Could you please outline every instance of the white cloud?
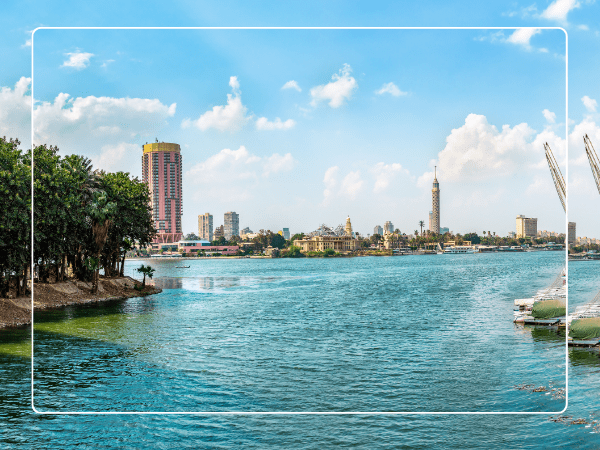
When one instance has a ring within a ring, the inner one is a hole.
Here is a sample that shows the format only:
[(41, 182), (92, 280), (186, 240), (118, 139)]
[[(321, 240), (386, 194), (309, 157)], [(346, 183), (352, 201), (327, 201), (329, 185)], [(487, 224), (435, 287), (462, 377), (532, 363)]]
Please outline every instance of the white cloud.
[(269, 157), (264, 159), (263, 172), (263, 176), (268, 176), (272, 173), (286, 172), (292, 170), (297, 161), (292, 157), (291, 153), (288, 153), (282, 156), (277, 153), (275, 153)]
[(197, 193), (198, 199), (214, 198), (229, 202), (233, 200), (249, 199), (253, 198), (255, 190), (260, 188), (262, 181), (271, 175), (292, 170), (297, 161), (288, 153), (282, 156), (276, 153), (266, 157), (260, 157), (249, 152), (245, 146), (240, 146), (238, 150), (225, 149), (194, 165), (185, 173), (185, 177), (192, 180), (196, 185), (202, 185), (202, 190)]
[[(543, 144), (536, 145), (535, 141), (531, 142), (535, 132), (525, 123), (514, 126), (504, 125), (501, 131), (489, 123), (484, 115), (469, 114), (465, 120), (465, 124), (459, 128), (453, 129), (446, 139), (446, 146), (438, 155), (438, 172), (444, 180), (453, 181), (486, 180), (491, 177), (508, 175), (518, 167), (531, 166), (543, 158)], [(419, 186), (426, 186), (433, 178), (433, 172), (427, 172), (419, 178)]]
[(302, 90), (298, 84), (295, 80), (290, 80), (283, 85), (281, 89), (283, 90), (288, 89), (294, 89), (301, 93)]
[(586, 95), (581, 99), (584, 105), (588, 112), (592, 112), (590, 113), (596, 112), (597, 106), (597, 102), (595, 99), (591, 99), (590, 97)]
[(377, 93), (375, 94), (381, 95), (385, 93), (388, 93), (396, 97), (400, 96), (407, 95), (407, 92), (404, 92), (399, 89), (393, 82), (388, 82), (390, 83), (384, 83), (380, 89), (374, 92)]
[(144, 140), (153, 140), (167, 124), (167, 119), (175, 114), (176, 104), (166, 105), (155, 99), (97, 97), (93, 96), (72, 98), (67, 93), (61, 93), (51, 102), (43, 102), (34, 109), (35, 144), (58, 145), (61, 154), (83, 153), (92, 159), (95, 164), (100, 164), (106, 169), (128, 171), (135, 175), (141, 174), (140, 161), (141, 150), (139, 143)]
[[(392, 179), (403, 169), (400, 163), (385, 164), (381, 162), (375, 165), (370, 171), (375, 177), (375, 182), (373, 192), (375, 193), (379, 193), (385, 190), (389, 185)], [(406, 174), (409, 172), (405, 170)]]
[(131, 144), (122, 142), (116, 145), (107, 145), (102, 147), (100, 155), (92, 158), (94, 168), (112, 172), (118, 171), (137, 172), (137, 168), (136, 166), (140, 164), (140, 146), (136, 144)]
[(30, 88), (31, 78), (21, 77), (16, 83), (13, 88), (3, 86), (0, 90), (0, 136), (5, 136), (8, 138), (18, 138), (21, 142), (23, 148), (30, 147), (31, 125), (31, 101)]
[(320, 205), (324, 206), (328, 205), (333, 198), (343, 198), (347, 200), (354, 200), (363, 187), (364, 182), (361, 178), (360, 171), (351, 171), (340, 181), (338, 177), (340, 171), (338, 166), (333, 166), (326, 170), (323, 181), (325, 186), (323, 193), (323, 201)]
[(589, 31), (589, 26), (584, 24), (582, 24), (577, 26), (577, 29), (584, 31)]
[(68, 60), (64, 61), (61, 67), (71, 67), (78, 70), (81, 70), (88, 67), (90, 58), (95, 55), (91, 53), (82, 52), (78, 51), (77, 52), (65, 53), (65, 56), (68, 56)]
[(247, 109), (242, 103), (241, 98), (240, 85), (236, 76), (231, 76), (229, 83), (232, 89), (232, 93), (227, 95), (227, 105), (221, 106), (215, 106), (210, 110), (200, 116), (197, 120), (185, 119), (182, 123), (182, 129), (193, 125), (203, 131), (212, 128), (222, 131), (238, 131), (249, 119), (246, 115)]
[(312, 98), (311, 105), (315, 106), (322, 100), (329, 100), (329, 104), (332, 108), (336, 108), (342, 105), (344, 101), (350, 98), (354, 90), (357, 89), (358, 85), (355, 79), (350, 75), (352, 71), (350, 65), (344, 64), (343, 68), (339, 70), (339, 74), (332, 75), (332, 81), (325, 85), (321, 85), (311, 88), (310, 92)]
[(260, 171), (265, 178), (271, 174), (283, 172), (292, 170), (297, 161), (288, 153), (282, 156), (277, 153), (272, 154), (271, 156), (262, 158), (249, 152), (243, 144), (238, 150), (224, 149), (216, 154), (211, 156), (204, 161), (196, 164), (187, 172), (197, 183), (206, 184), (226, 184), (236, 180), (257, 180)]
[(276, 120), (271, 122), (265, 117), (262, 117), (256, 120), (256, 126), (257, 130), (278, 130), (289, 129), (295, 126), (296, 121), (289, 119), (284, 122), (279, 118), (276, 118)]
[(110, 60), (105, 60), (101, 65), (102, 68), (105, 68), (110, 64), (116, 61), (112, 59), (108, 59)]
[(556, 118), (556, 114), (552, 112), (547, 109), (544, 109), (542, 112), (547, 122), (551, 123), (555, 123)]
[(360, 176), (360, 171), (356, 171), (354, 172), (349, 172), (346, 176), (342, 181), (341, 186), (341, 192), (346, 195), (351, 199), (354, 200), (361, 189), (364, 183)]
[(569, 12), (573, 9), (581, 7), (579, 1), (575, 0), (556, 0), (549, 5), (547, 9), (542, 12), (541, 17), (547, 19), (561, 21), (565, 21)]
[(535, 35), (541, 33), (541, 30), (537, 28), (519, 28), (512, 33), (506, 40), (506, 42), (522, 46), (524, 49), (531, 50), (530, 39)]
[(334, 166), (327, 169), (325, 173), (323, 181), (325, 185), (325, 188), (323, 192), (324, 199), (322, 204), (326, 204), (330, 198), (334, 195), (334, 191), (337, 185), (337, 175), (339, 171), (339, 166)]

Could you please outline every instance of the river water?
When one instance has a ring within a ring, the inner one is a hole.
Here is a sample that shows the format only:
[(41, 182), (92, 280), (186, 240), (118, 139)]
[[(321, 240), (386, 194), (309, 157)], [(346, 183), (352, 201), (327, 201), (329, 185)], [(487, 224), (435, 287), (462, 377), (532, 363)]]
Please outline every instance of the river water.
[[(569, 350), (569, 408), (560, 422), (553, 422), (565, 406), (566, 357), (564, 332), (513, 325), (513, 299), (528, 297), (554, 282), (564, 263), (563, 252), (534, 252), (530, 253), (312, 259), (187, 260), (183, 270), (181, 261), (152, 261), (156, 284), (164, 289), (159, 295), (35, 314), (35, 405), (38, 411), (69, 412), (393, 412), (550, 412), (542, 415), (266, 415), (37, 415), (30, 410), (30, 367), (28, 329), (0, 333), (0, 442), (14, 446), (59, 447), (71, 444), (109, 448), (323, 448), (355, 446), (361, 448), (548, 448), (565, 447), (598, 448), (600, 441), (593, 420), (600, 420), (598, 351)], [(570, 309), (591, 299), (600, 286), (599, 261), (571, 263)], [(126, 273), (133, 274), (140, 261), (126, 261)], [(517, 388), (524, 385), (546, 388), (545, 393)], [(569, 424), (574, 419), (584, 419), (591, 424)]]

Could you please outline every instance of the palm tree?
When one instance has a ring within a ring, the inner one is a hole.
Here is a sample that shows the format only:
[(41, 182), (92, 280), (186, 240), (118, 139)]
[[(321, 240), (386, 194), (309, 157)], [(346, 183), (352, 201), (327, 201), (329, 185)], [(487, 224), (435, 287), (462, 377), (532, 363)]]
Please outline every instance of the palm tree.
[(419, 225), (421, 229), (421, 236), (423, 233), (423, 228), (425, 224), (425, 223), (422, 219), (420, 222), (419, 220)]

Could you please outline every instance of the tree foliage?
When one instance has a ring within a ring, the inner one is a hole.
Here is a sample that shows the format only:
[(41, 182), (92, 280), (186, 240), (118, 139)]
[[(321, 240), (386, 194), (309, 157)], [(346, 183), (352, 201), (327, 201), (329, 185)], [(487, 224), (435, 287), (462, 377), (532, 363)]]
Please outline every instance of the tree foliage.
[[(131, 178), (127, 172), (107, 173), (94, 171), (90, 159), (78, 155), (60, 156), (57, 147), (40, 145), (33, 148), (33, 186), (34, 190), (33, 213), (34, 222), (33, 239), (34, 267), (30, 268), (31, 240), (31, 153), (18, 150), (19, 141), (2, 138), (0, 142), (0, 194), (0, 205), (4, 212), (0, 219), (0, 293), (6, 296), (11, 279), (16, 279), (18, 296), (27, 273), (36, 273), (39, 281), (59, 281), (65, 279), (69, 265), (75, 278), (96, 283), (101, 268), (107, 276), (122, 274), (125, 254), (137, 243), (145, 245), (151, 241), (155, 232), (152, 221), (147, 186), (136, 178)], [(121, 262), (121, 270), (116, 269)]]

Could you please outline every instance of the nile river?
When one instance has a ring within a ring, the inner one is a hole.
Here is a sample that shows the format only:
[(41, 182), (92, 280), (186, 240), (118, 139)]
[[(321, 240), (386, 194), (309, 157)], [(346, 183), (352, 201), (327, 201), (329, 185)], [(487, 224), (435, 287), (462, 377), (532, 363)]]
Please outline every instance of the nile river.
[[(180, 270), (181, 261), (152, 261), (156, 284), (164, 289), (160, 295), (35, 314), (35, 406), (39, 411), (248, 412), (557, 412), (565, 407), (565, 333), (513, 325), (513, 299), (528, 297), (552, 283), (565, 263), (563, 252), (534, 252), (522, 254), (490, 254), (319, 259), (186, 260), (190, 268)], [(38, 416), (30, 410), (30, 360), (27, 330), (0, 333), (1, 444), (37, 448), (55, 448), (73, 445), (108, 448), (324, 448), (352, 446), (362, 448), (554, 448), (561, 444), (567, 447), (598, 448), (600, 442), (593, 426), (569, 424), (572, 419), (600, 420), (598, 351), (569, 350), (569, 419), (555, 423), (556, 414), (532, 415), (136, 415)], [(570, 309), (591, 299), (600, 287), (600, 261), (571, 263)], [(545, 393), (515, 387), (525, 384), (547, 388)], [(142, 262), (127, 261), (127, 275)]]

